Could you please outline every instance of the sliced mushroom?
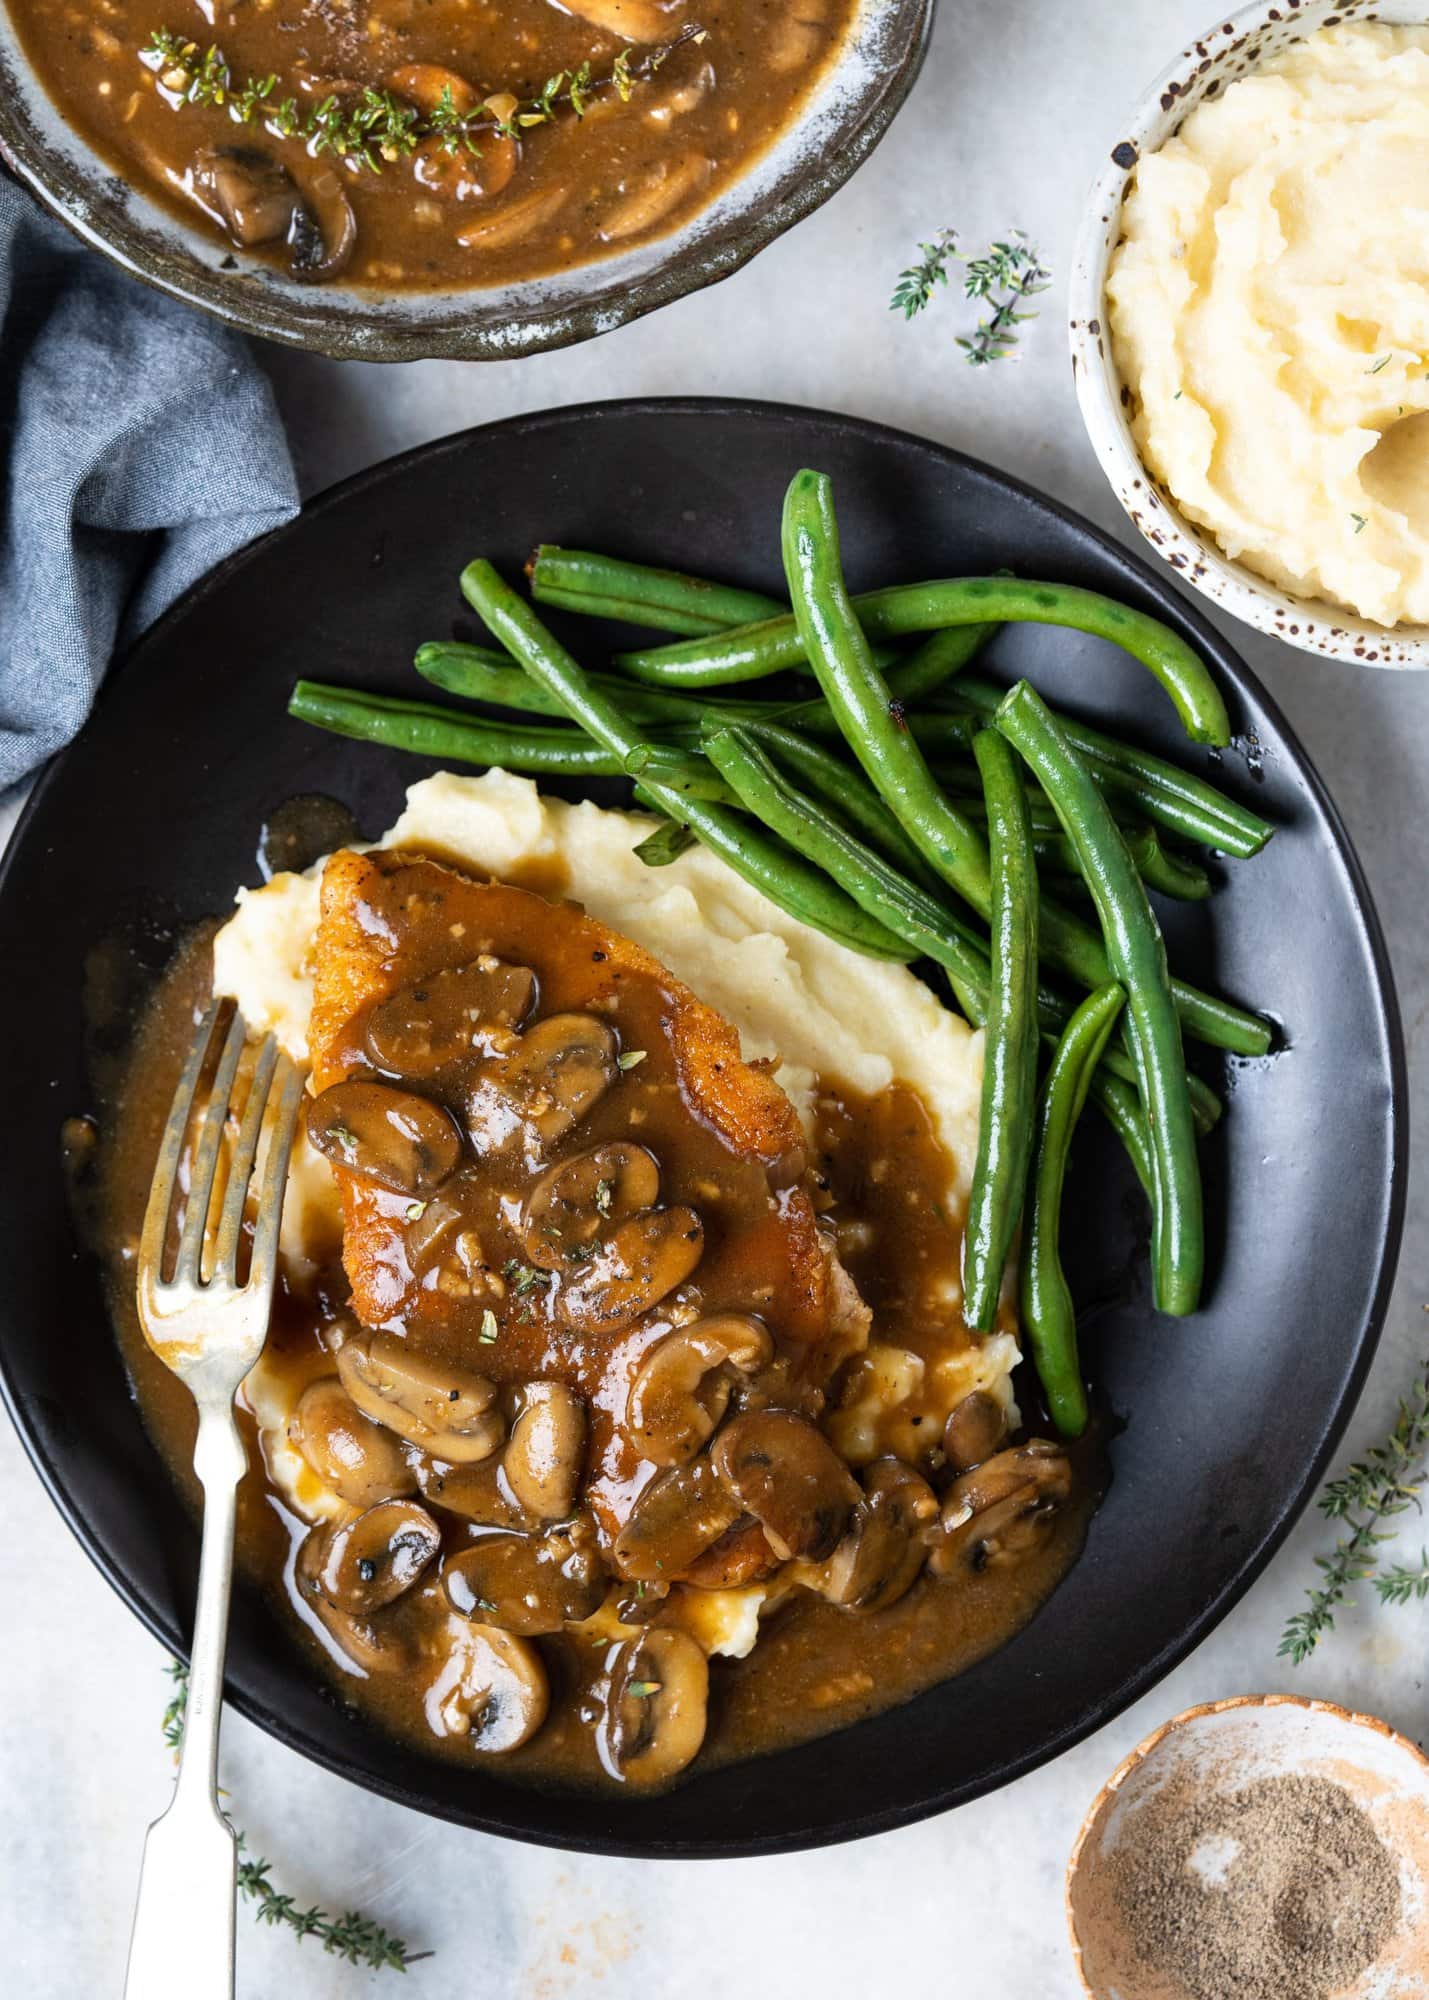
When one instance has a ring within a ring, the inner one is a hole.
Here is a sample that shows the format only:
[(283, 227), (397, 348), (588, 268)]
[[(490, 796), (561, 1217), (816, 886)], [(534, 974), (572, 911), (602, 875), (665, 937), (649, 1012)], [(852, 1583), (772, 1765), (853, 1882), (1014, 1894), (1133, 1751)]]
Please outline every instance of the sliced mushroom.
[(578, 1494), (584, 1465), (587, 1426), (585, 1406), (580, 1397), (562, 1382), (541, 1381), (526, 1384), (502, 1463), (503, 1481), (523, 1513), (535, 1520), (563, 1520), (572, 1512)]
[(616, 1538), (612, 1552), (616, 1569), (628, 1579), (670, 1582), (679, 1578), (737, 1522), (743, 1509), (717, 1475), (707, 1457), (660, 1474), (641, 1490), (625, 1523)]
[(563, 184), (534, 190), (507, 200), (494, 212), (471, 222), (458, 231), (456, 239), (461, 247), (479, 253), (494, 253), (504, 250), (552, 221), (568, 200), (570, 189)]
[(345, 1341), (337, 1356), (341, 1383), (362, 1412), (448, 1464), (465, 1465), (487, 1458), (500, 1446), (505, 1434), (504, 1420), (495, 1405), (496, 1389), (487, 1378), (427, 1360), (405, 1341), (388, 1334), (358, 1335)]
[(265, 149), (248, 143), (206, 148), (195, 156), (188, 177), (191, 192), (221, 223), (237, 246), (247, 249), (286, 237), (302, 198), (288, 171)]
[(990, 1459), (1003, 1447), (1007, 1433), (1006, 1415), (1002, 1403), (995, 1397), (982, 1389), (967, 1395), (951, 1412), (944, 1428), (943, 1447), (950, 1467), (957, 1473), (969, 1471)]
[(653, 228), (707, 184), (714, 170), (714, 160), (695, 149), (666, 160), (661, 160), (638, 177), (601, 219), (597, 231), (603, 242), (618, 242)]
[(352, 1506), (367, 1507), (385, 1498), (404, 1496), (417, 1486), (416, 1474), (390, 1430), (376, 1423), (355, 1405), (335, 1375), (310, 1382), (297, 1402), (289, 1422), (288, 1437), (320, 1480)]
[(603, 1764), (611, 1776), (643, 1788), (667, 1782), (688, 1766), (700, 1750), (706, 1730), (709, 1684), (708, 1662), (700, 1646), (687, 1634), (676, 1629), (654, 1628), (613, 1648), (607, 1660), (608, 1692), (596, 1739)]
[(371, 1617), (357, 1616), (341, 1610), (316, 1593), (304, 1591), (303, 1600), (308, 1610), (319, 1620), (350, 1666), (365, 1675), (405, 1673), (412, 1668), (416, 1656), (415, 1649), (408, 1635), (388, 1612)]
[(444, 1589), (453, 1608), (461, 1615), (527, 1636), (551, 1633), (594, 1615), (606, 1593), (605, 1571), (594, 1545), (593, 1531), (588, 1519), (537, 1535), (494, 1529), (478, 1533), (471, 1542), (447, 1560), (443, 1572)]
[(404, 986), (380, 1003), (368, 1018), (364, 1037), (367, 1050), (377, 1067), (399, 1076), (426, 1077), (471, 1053), (479, 1044), (484, 1030), (517, 1028), (533, 1006), (537, 987), (533, 971), (487, 954), (468, 964), (446, 968), (429, 978)]
[(489, 130), (483, 132), (475, 147), (449, 146), (438, 136), (421, 141), (412, 154), (412, 173), (419, 186), (442, 201), (469, 203), (491, 199), (503, 193), (513, 178), (521, 155), (518, 141), (509, 134)]
[(338, 174), (325, 166), (308, 177), (303, 205), (296, 211), (288, 236), (290, 274), (303, 283), (324, 283), (340, 275), (350, 262), (358, 240), (355, 214)]
[(673, 18), (681, 9), (684, 0), (568, 0), (565, 11), (603, 31), (631, 42), (658, 43), (673, 34)]
[(663, 1467), (684, 1464), (697, 1455), (724, 1417), (732, 1391), (734, 1373), (751, 1376), (770, 1365), (774, 1345), (764, 1322), (751, 1315), (728, 1313), (706, 1317), (665, 1335), (645, 1356), (631, 1383), (622, 1428), (627, 1440), (647, 1460)]
[(616, 1032), (606, 1023), (589, 1014), (559, 1014), (546, 1017), (521, 1037), (501, 1062), (485, 1066), (467, 1104), (470, 1129), (479, 1151), (499, 1151), (530, 1132), (541, 1147), (550, 1148), (564, 1138), (593, 1108), (618, 1077)]
[(418, 1454), (414, 1465), (420, 1492), (427, 1502), (480, 1525), (517, 1528), (527, 1525), (527, 1516), (505, 1489), (500, 1460), (495, 1457), (470, 1465), (453, 1465)]
[(785, 1410), (763, 1409), (741, 1413), (720, 1432), (711, 1451), (716, 1471), (747, 1511), (760, 1522), (773, 1549), (778, 1556), (821, 1563), (833, 1553), (862, 1494), (850, 1471), (820, 1430), (805, 1418)]
[(845, 1608), (867, 1612), (885, 1609), (903, 1597), (921, 1572), (928, 1552), (924, 1533), (938, 1518), (938, 1500), (923, 1477), (895, 1457), (885, 1457), (872, 1463), (863, 1474), (864, 1497), (855, 1510), (850, 1526), (827, 1564), (819, 1591), (830, 1601)]
[(417, 62), (402, 65), (390, 72), (386, 79), (387, 87), (429, 116), (443, 106), (444, 101), (458, 114), (469, 111), (476, 102), (476, 92), (467, 80), (455, 71), (438, 64)]
[(453, 1120), (442, 1107), (426, 1099), (375, 1081), (357, 1080), (332, 1085), (309, 1102), (306, 1114), (307, 1135), (317, 1150), (334, 1163), (395, 1192), (416, 1196), (430, 1195), (457, 1167), (461, 1154), (461, 1136)]
[(295, 1571), (299, 1586), (308, 1596), (319, 1596), (335, 1608), (354, 1617), (370, 1618), (413, 1586), (437, 1554), (441, 1538), (436, 1523), (423, 1507), (410, 1500), (385, 1500), (343, 1524), (316, 1527), (306, 1537), (298, 1553)]
[(520, 1747), (541, 1727), (549, 1708), (549, 1682), (540, 1656), (528, 1641), (497, 1628), (454, 1618), (449, 1621), (450, 1652), (423, 1699), (427, 1719), (434, 1734), (467, 1737), (473, 1750), (500, 1755)]
[(684, 1570), (678, 1580), (683, 1584), (706, 1590), (731, 1590), (769, 1576), (779, 1565), (780, 1559), (775, 1554), (761, 1525), (749, 1516), (742, 1516)]
[(944, 1538), (930, 1558), (930, 1567), (941, 1576), (955, 1575), (964, 1566), (976, 1571), (1018, 1563), (1046, 1541), (1056, 1509), (1071, 1495), (1071, 1464), (1064, 1451), (1049, 1439), (1034, 1439), (1001, 1453), (957, 1479), (944, 1498), (941, 1518)]
[(691, 1275), (703, 1253), (703, 1227), (698, 1215), (688, 1207), (646, 1211), (621, 1224), (557, 1294), (556, 1314), (566, 1325), (592, 1333), (613, 1333), (646, 1313)]
[(522, 1221), (522, 1240), (529, 1260), (543, 1270), (564, 1270), (582, 1262), (597, 1239), (625, 1220), (656, 1204), (660, 1188), (660, 1169), (653, 1155), (640, 1145), (617, 1140), (559, 1162), (540, 1176), (527, 1200)]

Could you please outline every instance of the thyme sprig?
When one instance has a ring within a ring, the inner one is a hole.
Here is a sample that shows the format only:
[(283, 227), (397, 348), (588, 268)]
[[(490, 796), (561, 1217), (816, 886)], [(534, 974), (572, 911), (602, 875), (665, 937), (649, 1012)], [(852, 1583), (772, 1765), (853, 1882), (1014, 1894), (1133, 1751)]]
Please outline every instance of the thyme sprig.
[(1325, 1516), (1349, 1529), (1329, 1554), (1315, 1558), (1322, 1580), (1307, 1593), (1309, 1604), (1288, 1620), (1278, 1651), (1300, 1666), (1334, 1624), (1336, 1611), (1353, 1602), (1351, 1591), (1356, 1583), (1373, 1580), (1381, 1601), (1392, 1605), (1429, 1597), (1429, 1551), (1423, 1555), (1419, 1569), (1400, 1567), (1379, 1573), (1378, 1548), (1394, 1539), (1394, 1531), (1382, 1525), (1409, 1510), (1422, 1508), (1421, 1492), (1429, 1450), (1429, 1366), (1426, 1362), (1408, 1397), (1401, 1399), (1395, 1424), (1387, 1437), (1324, 1489), (1318, 1504)]
[(958, 336), (957, 343), (970, 365), (981, 366), (1015, 355), (1019, 327), (1037, 316), (1026, 308), (1027, 301), (1046, 290), (1051, 275), (1023, 231), (1014, 229), (1007, 239), (994, 242), (984, 256), (969, 258), (958, 247), (956, 229), (943, 229), (931, 241), (919, 243), (920, 259), (900, 273), (889, 306), (910, 320), (930, 305), (939, 286), (946, 286), (952, 260), (964, 263), (963, 290), (967, 300), (988, 303), (992, 309), (970, 336)]
[[(301, 1910), (293, 1897), (273, 1887), (271, 1861), (246, 1854), (246, 1836), (235, 1828), (239, 1857), (236, 1877), (238, 1893), (255, 1904), (254, 1915), (257, 1922), (288, 1927), (299, 1938), (317, 1938), (324, 1951), (351, 1964), (405, 1972), (412, 1965), (433, 1955), (429, 1952), (413, 1952), (405, 1941), (359, 1911), (347, 1911), (335, 1916), (316, 1905)], [(177, 1753), (182, 1744), (188, 1691), (189, 1665), (173, 1659), (166, 1670), (175, 1687), (164, 1712), (161, 1724), (165, 1742)]]
[(222, 51), (166, 29), (155, 30), (139, 56), (171, 103), (224, 110), (236, 124), (260, 123), (276, 138), (300, 141), (311, 155), (335, 154), (353, 167), (378, 172), (414, 152), (423, 141), (435, 138), (444, 152), (479, 154), (482, 138), (515, 138), (566, 113), (581, 120), (594, 100), (612, 92), (625, 103), (639, 85), (648, 82), (681, 45), (705, 40), (705, 30), (690, 23), (670, 42), (652, 47), (637, 57), (622, 49), (606, 72), (596, 75), (588, 62), (549, 77), (539, 93), (524, 100), (504, 92), (459, 109), (449, 86), (429, 112), (389, 90), (367, 86), (347, 95), (330, 94), (317, 103), (302, 106), (293, 95), (281, 95), (278, 76), (236, 78)]

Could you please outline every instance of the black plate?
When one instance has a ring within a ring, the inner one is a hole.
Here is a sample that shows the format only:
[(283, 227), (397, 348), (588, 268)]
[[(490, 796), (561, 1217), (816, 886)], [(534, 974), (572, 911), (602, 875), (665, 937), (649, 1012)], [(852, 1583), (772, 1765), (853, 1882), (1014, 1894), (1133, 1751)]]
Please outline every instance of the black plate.
[[(410, 453), (333, 490), (293, 524), (222, 566), (161, 622), (109, 682), (93, 722), (37, 789), (0, 874), (0, 1044), (10, 1050), (0, 1188), (0, 1329), (9, 1406), (40, 1474), (90, 1555), (147, 1625), (176, 1651), (190, 1619), (197, 1538), (129, 1399), (90, 1263), (76, 1251), (59, 1170), (59, 1121), (87, 1104), (80, 1003), (89, 948), (127, 919), (192, 920), (226, 908), (237, 883), (254, 881), (259, 823), (286, 797), (316, 789), (347, 801), (370, 834), (392, 823), (406, 785), (433, 767), (287, 722), (285, 693), (299, 674), (411, 693), (413, 644), (453, 628), (459, 567), (482, 551), (514, 575), (537, 538), (601, 547), (777, 589), (779, 500), (791, 471), (808, 463), (832, 472), (855, 585), (1002, 567), (1102, 588), (1166, 617), (1216, 664), (1237, 729), (1258, 738), (1258, 754), (1229, 754), (1217, 776), (1281, 827), (1263, 857), (1226, 868), (1227, 886), (1208, 909), (1178, 908), (1169, 926), (1177, 965), (1284, 1022), (1285, 1053), (1228, 1069), (1229, 1113), (1205, 1154), (1214, 1259), (1210, 1306), (1189, 1324), (1156, 1319), (1145, 1298), (1142, 1212), (1124, 1164), (1098, 1129), (1087, 1131), (1072, 1242), (1078, 1297), (1093, 1304), (1088, 1360), (1122, 1429), (1112, 1445), (1113, 1482), (1080, 1563), (1024, 1632), (987, 1662), (909, 1705), (808, 1747), (703, 1776), (653, 1802), (551, 1795), (411, 1753), (347, 1714), (301, 1665), (284, 1629), (252, 1590), (235, 1596), (229, 1691), (239, 1710), (297, 1750), (389, 1797), (474, 1826), (552, 1844), (646, 1856), (771, 1852), (876, 1832), (971, 1799), (1058, 1753), (1129, 1705), (1202, 1639), (1262, 1568), (1312, 1491), (1362, 1384), (1388, 1297), (1404, 1207), (1404, 1055), (1389, 969), (1371, 900), (1337, 814), (1289, 728), (1238, 657), (1156, 572), (1073, 516), (986, 467), (908, 436), (838, 417), (745, 403), (649, 402), (570, 410), (498, 424)], [(1151, 679), (1116, 650), (1067, 632), (1023, 626), (998, 638), (994, 666), (1195, 765)]]

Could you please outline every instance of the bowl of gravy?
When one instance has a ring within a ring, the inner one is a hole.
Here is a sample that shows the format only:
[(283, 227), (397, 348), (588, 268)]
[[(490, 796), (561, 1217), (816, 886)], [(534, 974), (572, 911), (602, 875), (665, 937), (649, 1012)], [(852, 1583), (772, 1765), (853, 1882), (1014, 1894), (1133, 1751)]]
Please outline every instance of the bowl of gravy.
[(591, 338), (731, 273), (832, 194), (876, 145), (911, 87), (924, 54), (934, 0), (807, 0), (773, 9), (756, 0), (532, 0), (469, 7), (465, 0), (346, 0), (338, 7), (283, 0), (261, 9), (221, 4), (208, 23), (166, 0), (106, 0), (98, 10), (7, 0), (0, 7), (0, 156), (75, 232), (134, 275), (251, 333), (348, 359), (510, 358)]

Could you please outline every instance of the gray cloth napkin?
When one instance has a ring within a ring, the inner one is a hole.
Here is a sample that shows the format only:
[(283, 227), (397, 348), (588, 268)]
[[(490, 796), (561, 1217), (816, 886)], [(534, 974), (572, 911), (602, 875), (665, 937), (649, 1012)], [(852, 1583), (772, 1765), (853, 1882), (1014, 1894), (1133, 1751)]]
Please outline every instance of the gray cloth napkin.
[(0, 792), (65, 744), (85, 720), (109, 660), (213, 564), (297, 511), (293, 467), (269, 384), (247, 343), (227, 329), (126, 277), (49, 218), (0, 170), (0, 723)]

